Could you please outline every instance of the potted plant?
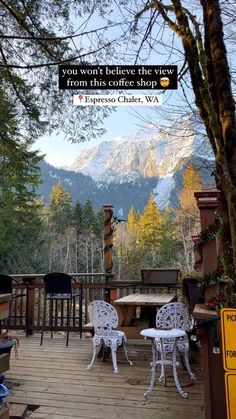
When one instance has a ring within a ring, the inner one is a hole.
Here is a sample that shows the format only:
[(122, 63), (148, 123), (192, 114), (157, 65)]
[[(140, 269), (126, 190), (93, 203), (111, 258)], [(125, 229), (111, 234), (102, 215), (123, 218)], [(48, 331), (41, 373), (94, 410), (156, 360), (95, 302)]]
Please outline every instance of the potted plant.
[(181, 279), (183, 296), (187, 303), (193, 311), (195, 304), (200, 303), (204, 303), (204, 286), (202, 280), (203, 276), (200, 272), (196, 271), (189, 271), (191, 272), (186, 272), (182, 277)]

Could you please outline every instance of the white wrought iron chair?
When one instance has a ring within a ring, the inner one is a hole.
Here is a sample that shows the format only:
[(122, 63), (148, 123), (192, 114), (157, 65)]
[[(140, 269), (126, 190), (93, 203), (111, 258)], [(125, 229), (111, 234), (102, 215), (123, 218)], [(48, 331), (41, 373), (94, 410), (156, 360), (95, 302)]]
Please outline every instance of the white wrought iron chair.
[[(174, 303), (169, 303), (163, 306), (157, 311), (156, 320), (156, 327), (159, 329), (169, 329), (173, 328), (183, 330), (188, 333), (191, 329), (191, 322), (187, 307), (185, 304), (178, 302), (172, 302)], [(183, 361), (186, 368), (190, 376), (191, 380), (196, 380), (195, 375), (192, 373), (189, 362), (189, 341), (187, 333), (182, 337), (177, 339), (176, 345), (178, 350), (183, 357)], [(159, 352), (163, 361), (166, 359), (166, 355), (173, 352), (174, 339), (166, 339), (161, 344), (160, 340), (156, 339), (155, 342), (157, 351)], [(161, 370), (160, 381), (165, 382), (165, 369), (164, 362), (161, 366)]]
[(110, 348), (111, 350), (113, 366), (113, 372), (118, 373), (119, 371), (117, 365), (117, 358), (116, 353), (118, 346), (122, 346), (125, 354), (125, 356), (129, 365), (133, 365), (131, 361), (128, 358), (126, 346), (126, 336), (124, 332), (116, 330), (114, 330), (118, 325), (118, 315), (114, 307), (110, 304), (104, 301), (100, 300), (96, 300), (91, 303), (89, 309), (90, 321), (94, 327), (93, 348), (93, 353), (91, 363), (87, 367), (88, 371), (92, 368), (100, 348), (102, 344)]

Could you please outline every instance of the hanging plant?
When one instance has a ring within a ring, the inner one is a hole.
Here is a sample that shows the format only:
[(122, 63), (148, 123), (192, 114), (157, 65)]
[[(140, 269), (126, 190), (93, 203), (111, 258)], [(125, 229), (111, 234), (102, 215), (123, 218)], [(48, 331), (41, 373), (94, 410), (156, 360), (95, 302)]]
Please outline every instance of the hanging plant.
[(224, 293), (221, 293), (217, 296), (216, 296), (211, 300), (207, 302), (205, 302), (205, 307), (206, 305), (208, 309), (217, 311), (224, 307), (226, 304), (226, 299)]
[(209, 287), (215, 284), (219, 283), (219, 281), (222, 277), (224, 273), (224, 265), (222, 259), (223, 258), (218, 258), (218, 260), (217, 267), (214, 269), (204, 274), (203, 273), (202, 281), (204, 284), (205, 288)]
[(214, 223), (210, 224), (204, 229), (201, 231), (199, 236), (200, 236), (199, 242), (194, 245), (194, 250), (198, 251), (199, 253), (202, 251), (202, 247), (206, 244), (215, 239), (216, 235), (220, 232), (222, 225), (221, 221), (217, 216)]

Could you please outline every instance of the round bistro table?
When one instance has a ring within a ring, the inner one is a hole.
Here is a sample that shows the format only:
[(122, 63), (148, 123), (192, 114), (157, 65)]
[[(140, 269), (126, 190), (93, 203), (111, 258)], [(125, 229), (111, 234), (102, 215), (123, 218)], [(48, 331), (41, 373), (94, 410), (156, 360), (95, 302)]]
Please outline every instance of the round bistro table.
[[(185, 331), (180, 329), (162, 330), (152, 328), (147, 329), (143, 329), (140, 333), (145, 338), (151, 340), (152, 346), (152, 360), (151, 379), (150, 384), (147, 390), (144, 394), (146, 398), (150, 396), (155, 382), (156, 370), (156, 365), (160, 364), (164, 366), (167, 365), (172, 365), (173, 369), (173, 374), (176, 387), (179, 393), (182, 397), (186, 398), (188, 395), (181, 387), (179, 382), (177, 373), (176, 368), (179, 364), (176, 360), (177, 339), (186, 335)], [(163, 359), (163, 345), (165, 339), (171, 339), (173, 343), (172, 359), (170, 360)], [(159, 340), (161, 344), (162, 351), (161, 356), (161, 360), (157, 359), (157, 350), (155, 344), (155, 339)], [(165, 376), (164, 381), (165, 383)]]

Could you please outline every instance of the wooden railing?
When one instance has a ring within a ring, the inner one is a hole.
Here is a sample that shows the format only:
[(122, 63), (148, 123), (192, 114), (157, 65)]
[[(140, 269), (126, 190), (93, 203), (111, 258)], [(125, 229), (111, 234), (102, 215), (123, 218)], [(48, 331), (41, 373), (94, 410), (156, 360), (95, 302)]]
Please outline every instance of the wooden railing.
[[(76, 280), (72, 286), (73, 292), (71, 316), (70, 331), (79, 333), (81, 338), (84, 329), (84, 325), (89, 322), (89, 318), (88, 311), (90, 302), (96, 299), (100, 299), (105, 300), (111, 303), (116, 299), (134, 292), (160, 292), (161, 289), (152, 284), (144, 284), (139, 281), (113, 281), (113, 275), (102, 273), (72, 273), (71, 276)], [(9, 328), (12, 330), (22, 330), (26, 332), (26, 335), (30, 335), (35, 331), (41, 330), (44, 301), (44, 284), (42, 280), (44, 274), (29, 274), (25, 275), (13, 275), (20, 284), (13, 284), (13, 295), (10, 324)], [(54, 310), (53, 330), (58, 331), (65, 331), (67, 319), (66, 314), (66, 302), (57, 301)], [(47, 304), (47, 319), (49, 319), (50, 304)], [(45, 330), (50, 330), (53, 328), (47, 322)], [(167, 290), (162, 288), (162, 292)]]

